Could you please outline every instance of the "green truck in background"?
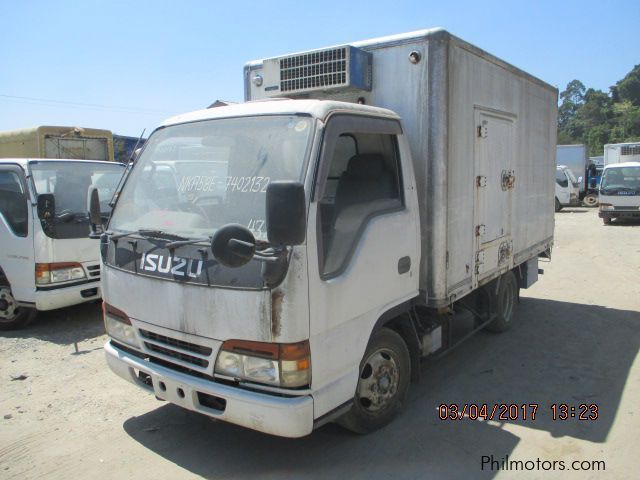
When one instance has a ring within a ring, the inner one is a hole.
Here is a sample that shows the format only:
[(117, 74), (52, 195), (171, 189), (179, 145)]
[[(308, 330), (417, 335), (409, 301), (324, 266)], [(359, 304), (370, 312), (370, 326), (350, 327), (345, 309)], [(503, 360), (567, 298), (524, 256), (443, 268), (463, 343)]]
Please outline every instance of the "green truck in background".
[(76, 127), (48, 126), (39, 126), (31, 128), (0, 132), (0, 158), (52, 158), (114, 161), (114, 155), (113, 136), (111, 131), (107, 130)]

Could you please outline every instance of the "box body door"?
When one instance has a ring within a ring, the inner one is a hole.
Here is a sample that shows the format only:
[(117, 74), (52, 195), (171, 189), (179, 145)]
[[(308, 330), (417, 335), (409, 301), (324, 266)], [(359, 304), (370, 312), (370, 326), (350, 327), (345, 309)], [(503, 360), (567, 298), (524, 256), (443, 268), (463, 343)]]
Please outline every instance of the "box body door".
[(475, 222), (475, 287), (488, 278), (513, 267), (513, 246), (512, 235), (513, 192), (516, 187), (516, 174), (514, 170), (515, 118), (508, 114), (476, 109), (476, 137), (474, 157), (474, 167), (476, 175), (476, 193), (474, 214)]

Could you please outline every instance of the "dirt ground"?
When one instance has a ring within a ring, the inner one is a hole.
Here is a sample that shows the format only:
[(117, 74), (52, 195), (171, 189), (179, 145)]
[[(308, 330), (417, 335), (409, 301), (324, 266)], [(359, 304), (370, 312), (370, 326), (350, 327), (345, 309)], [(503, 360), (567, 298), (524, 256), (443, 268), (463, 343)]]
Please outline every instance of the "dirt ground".
[[(355, 436), (329, 424), (305, 438), (294, 440), (273, 437), (209, 419), (160, 401), (109, 372), (102, 348), (106, 338), (97, 303), (41, 315), (28, 330), (0, 333), (0, 478), (139, 478), (170, 479), (193, 478), (506, 478), (637, 478), (640, 467), (640, 360), (640, 224), (603, 226), (594, 209), (566, 209), (556, 214), (556, 241), (552, 262), (540, 264), (545, 273), (534, 287), (523, 291), (516, 324), (504, 335), (479, 333), (449, 355), (423, 367), (423, 381), (412, 386), (405, 412), (388, 427), (368, 436)], [(523, 403), (540, 405), (536, 421), (440, 421), (437, 408), (442, 403)], [(552, 420), (550, 406), (554, 403), (598, 405), (598, 420)], [(482, 456), (497, 460), (544, 461), (538, 469), (523, 471), (482, 468)], [(569, 471), (575, 461), (605, 461), (604, 471)], [(566, 471), (543, 469), (553, 461), (565, 463)]]

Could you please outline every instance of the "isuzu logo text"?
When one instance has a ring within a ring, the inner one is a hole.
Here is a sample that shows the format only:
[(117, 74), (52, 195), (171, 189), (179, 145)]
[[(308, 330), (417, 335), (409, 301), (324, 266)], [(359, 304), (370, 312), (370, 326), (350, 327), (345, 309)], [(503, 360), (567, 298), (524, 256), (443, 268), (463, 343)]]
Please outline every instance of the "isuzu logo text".
[(201, 275), (203, 267), (203, 261), (199, 260), (183, 258), (174, 256), (174, 257), (155, 254), (149, 254), (143, 253), (140, 263), (140, 269), (149, 272), (156, 272), (174, 275), (175, 276), (197, 278)]

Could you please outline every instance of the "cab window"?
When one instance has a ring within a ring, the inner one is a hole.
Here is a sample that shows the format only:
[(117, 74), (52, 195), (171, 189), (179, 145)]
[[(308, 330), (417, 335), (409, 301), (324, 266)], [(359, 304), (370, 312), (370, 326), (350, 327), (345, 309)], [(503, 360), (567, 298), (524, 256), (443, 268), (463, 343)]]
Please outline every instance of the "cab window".
[(556, 173), (556, 183), (560, 186), (564, 188), (568, 187), (568, 180), (563, 170), (557, 170)]
[(320, 271), (323, 278), (330, 278), (338, 275), (346, 268), (368, 222), (377, 215), (404, 208), (403, 203), (398, 150), (396, 136), (392, 134), (379, 134), (361, 133), (353, 131), (341, 134), (337, 140), (324, 184), (325, 188), (319, 202), (319, 212), (321, 220), (321, 238), (319, 238)]
[(0, 170), (0, 214), (11, 230), (15, 235), (23, 237), (27, 236), (28, 228), (28, 211), (27, 196), (20, 178), (16, 172), (8, 170)]

